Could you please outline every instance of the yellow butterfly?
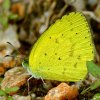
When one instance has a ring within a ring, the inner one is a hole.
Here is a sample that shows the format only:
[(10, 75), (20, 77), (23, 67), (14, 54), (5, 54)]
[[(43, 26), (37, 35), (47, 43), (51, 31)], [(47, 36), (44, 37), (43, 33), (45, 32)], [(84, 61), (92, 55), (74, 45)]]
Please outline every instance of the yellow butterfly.
[(50, 80), (67, 81), (78, 81), (84, 79), (87, 73), (87, 70), (86, 61), (90, 61), (93, 60), (94, 56), (94, 46), (92, 42), (91, 34), (89, 26), (86, 19), (82, 13), (78, 12), (73, 12), (68, 15), (63, 16), (62, 19), (58, 20), (52, 25), (51, 25), (49, 29), (44, 32), (34, 45), (29, 57), (29, 69), (33, 76), (37, 78), (41, 78)]

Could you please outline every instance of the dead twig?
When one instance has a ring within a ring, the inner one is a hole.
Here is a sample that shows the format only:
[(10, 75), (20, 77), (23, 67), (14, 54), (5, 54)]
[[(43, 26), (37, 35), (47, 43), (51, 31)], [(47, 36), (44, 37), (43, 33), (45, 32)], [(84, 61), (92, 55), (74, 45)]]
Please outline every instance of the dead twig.
[(88, 15), (96, 21), (100, 23), (100, 20), (93, 12), (89, 11), (83, 11), (82, 10), (83, 14)]

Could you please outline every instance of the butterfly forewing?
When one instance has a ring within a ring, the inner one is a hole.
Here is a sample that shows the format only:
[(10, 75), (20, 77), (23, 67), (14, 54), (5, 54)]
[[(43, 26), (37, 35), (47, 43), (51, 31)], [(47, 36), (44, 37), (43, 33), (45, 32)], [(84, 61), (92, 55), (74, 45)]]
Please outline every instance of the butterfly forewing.
[(76, 81), (80, 80), (84, 78), (87, 72), (86, 61), (88, 61), (93, 60), (94, 56), (94, 52), (93, 51), (94, 49), (91, 37), (91, 34), (88, 23), (87, 22), (85, 17), (80, 12), (74, 13), (74, 12), (67, 15), (65, 15), (62, 19), (57, 21), (46, 31), (45, 31), (35, 44), (31, 52), (29, 59), (29, 68), (35, 77), (41, 77), (44, 79), (56, 80), (63, 81)]

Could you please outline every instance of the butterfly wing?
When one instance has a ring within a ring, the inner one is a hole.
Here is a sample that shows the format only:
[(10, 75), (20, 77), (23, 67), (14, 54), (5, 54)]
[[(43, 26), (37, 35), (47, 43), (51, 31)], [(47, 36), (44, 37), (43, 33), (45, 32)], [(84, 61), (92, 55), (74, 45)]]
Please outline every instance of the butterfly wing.
[(29, 68), (32, 73), (34, 77), (53, 80), (64, 81), (78, 81), (82, 79), (86, 76), (87, 72), (86, 61), (88, 61), (93, 60), (94, 56), (94, 49), (91, 37), (91, 34), (88, 23), (87, 22), (85, 17), (79, 12), (74, 13), (74, 12), (67, 15), (63, 16), (61, 20), (57, 20), (53, 25), (51, 25), (49, 29), (42, 34), (42, 35), (34, 45), (29, 58)]

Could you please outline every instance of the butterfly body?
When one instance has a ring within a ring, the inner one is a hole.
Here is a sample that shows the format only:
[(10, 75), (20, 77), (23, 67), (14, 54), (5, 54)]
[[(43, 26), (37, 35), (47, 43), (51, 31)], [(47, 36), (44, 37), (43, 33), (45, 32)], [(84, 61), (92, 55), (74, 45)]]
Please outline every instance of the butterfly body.
[(74, 12), (64, 16), (63, 15), (62, 19), (58, 20), (52, 25), (50, 27), (47, 31), (45, 31), (35, 44), (32, 49), (29, 59), (29, 68), (34, 77), (52, 80), (65, 81), (77, 81), (81, 80), (86, 76), (87, 72), (86, 61), (88, 61), (93, 60), (94, 56), (94, 48), (91, 37), (91, 33), (87, 22), (85, 17), (79, 12), (74, 13)]

